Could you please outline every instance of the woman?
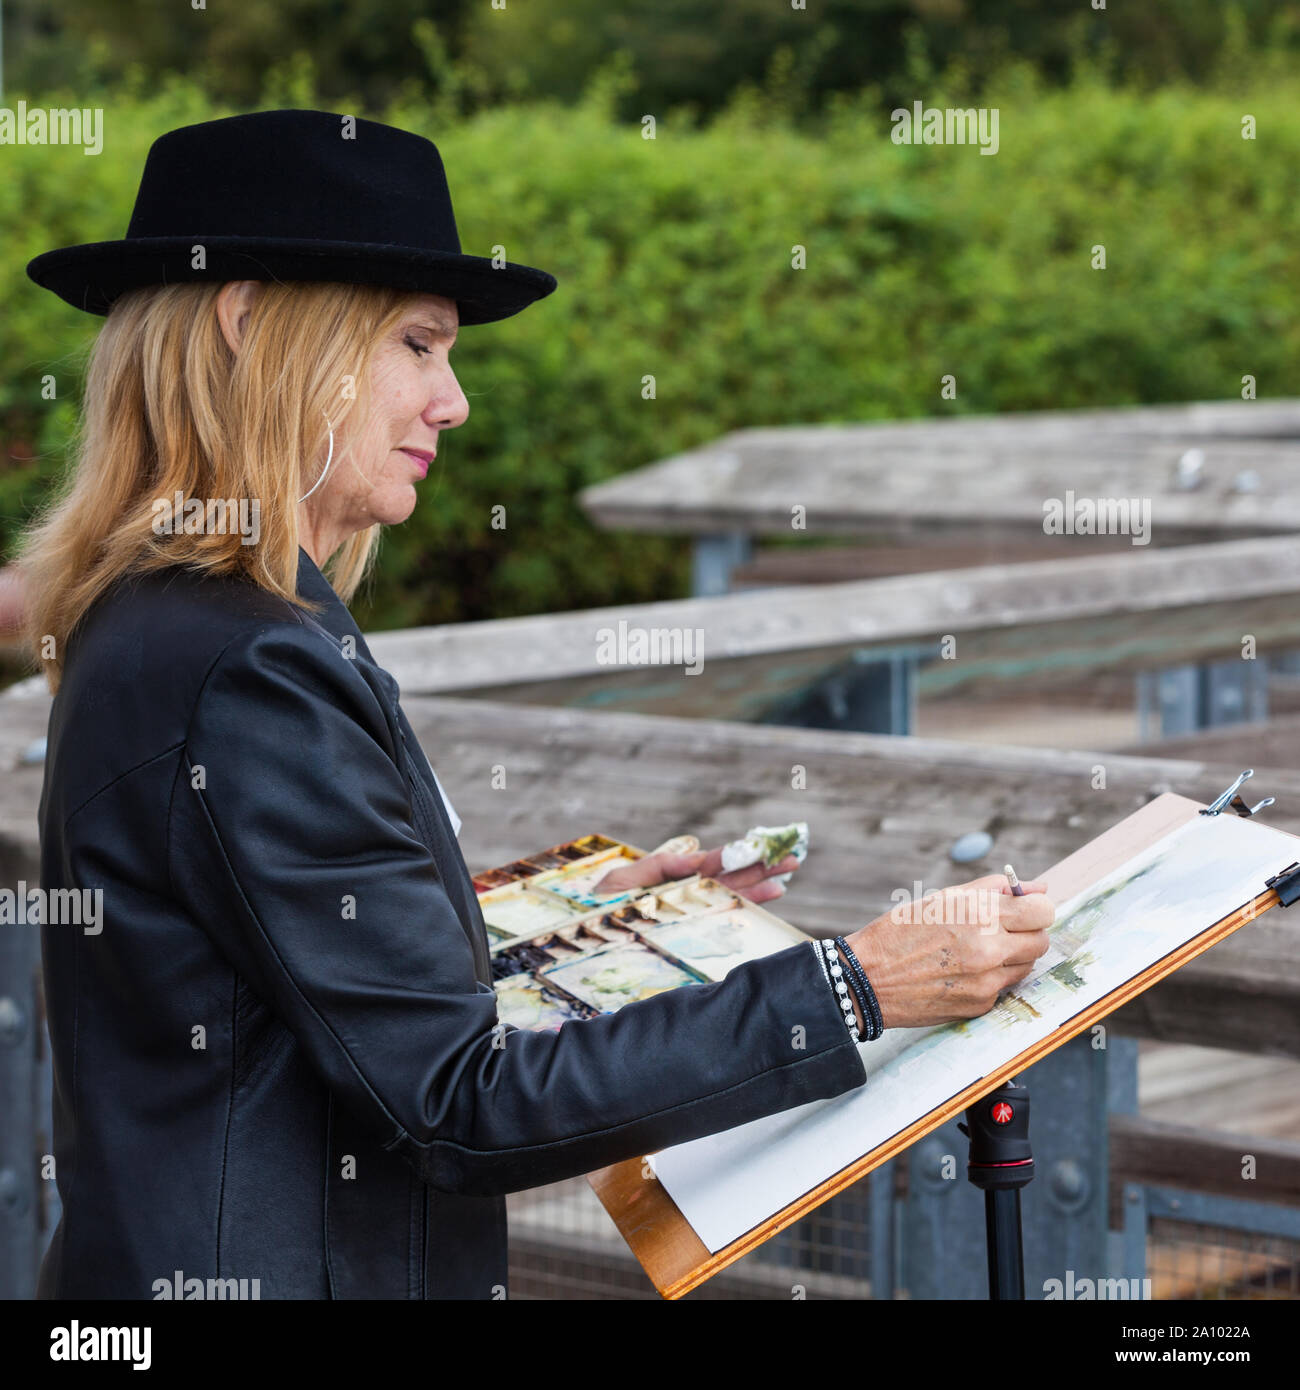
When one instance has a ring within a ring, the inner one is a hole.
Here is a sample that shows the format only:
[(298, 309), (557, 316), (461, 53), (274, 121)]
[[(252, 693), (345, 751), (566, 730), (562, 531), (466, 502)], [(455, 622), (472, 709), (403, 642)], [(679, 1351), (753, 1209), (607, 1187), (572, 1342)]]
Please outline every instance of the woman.
[[(462, 255), (437, 149), (413, 134), (324, 112), (270, 112), (183, 128), (153, 145), (126, 240), (47, 252), (28, 271), (76, 307), (108, 315), (89, 368), (79, 462), (67, 489), (22, 549), (30, 638), (55, 691), (41, 810), (43, 887), (103, 889), (101, 930), (43, 927), (44, 966), (55, 1075), (55, 1155), (63, 1212), (39, 1280), (42, 1297), (151, 1297), (188, 1279), (258, 1279), (262, 1297), (500, 1298), (506, 1281), (505, 1193), (571, 1176), (854, 1087), (865, 1078), (855, 1036), (874, 1032), (865, 985), (843, 988), (851, 947), (869, 973), (886, 1027), (978, 1014), (1046, 948), (1047, 899), (996, 899), (973, 930), (958, 919), (982, 883), (944, 896), (939, 921), (878, 919), (827, 961), (814, 943), (738, 967), (720, 984), (673, 991), (555, 1032), (519, 1032), (498, 1025), (482, 916), (436, 778), (347, 609), (381, 528), (409, 517), (443, 431), (463, 424), (469, 411), (447, 358), (457, 326), (506, 318), (555, 288), (543, 271)], [(642, 883), (720, 867), (718, 850), (636, 867)], [(753, 869), (729, 880), (758, 899), (779, 890)]]

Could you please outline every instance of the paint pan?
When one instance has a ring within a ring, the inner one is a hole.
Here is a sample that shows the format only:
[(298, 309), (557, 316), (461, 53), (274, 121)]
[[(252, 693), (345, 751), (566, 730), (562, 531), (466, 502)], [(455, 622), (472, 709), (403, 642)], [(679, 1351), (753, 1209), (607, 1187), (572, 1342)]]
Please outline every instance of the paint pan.
[(714, 980), (720, 980), (737, 965), (769, 955), (797, 943), (788, 925), (763, 913), (741, 907), (736, 910), (709, 913), (646, 927), (643, 933), (650, 942)]
[(511, 875), (515, 880), (528, 878), (543, 871), (542, 867), (526, 859), (520, 859), (503, 866), (503, 871)]
[(552, 964), (539, 971), (539, 978), (601, 1013), (612, 1012), (626, 1004), (651, 997), (667, 990), (702, 982), (706, 977), (640, 942), (613, 943), (577, 960)]
[(513, 876), (499, 868), (483, 871), (473, 876), (473, 882), (476, 890), (480, 895), (498, 887), (508, 885), (514, 881)]
[(570, 899), (586, 908), (601, 906), (620, 901), (633, 893), (641, 893), (642, 889), (630, 889), (609, 893), (594, 892), (597, 883), (604, 875), (623, 864), (635, 862), (640, 856), (624, 846), (615, 845), (612, 849), (560, 869), (556, 869), (539, 876), (535, 881), (538, 886)]
[(583, 908), (562, 896), (545, 891), (530, 883), (515, 883), (479, 896), (479, 905), (490, 932), (494, 931), (507, 939), (515, 939), (558, 928), (582, 914)]
[(529, 975), (518, 975), (496, 983), (498, 1017), (502, 1022), (521, 1029), (532, 1030), (557, 1029), (567, 1020), (591, 1017), (590, 1011), (548, 990)]

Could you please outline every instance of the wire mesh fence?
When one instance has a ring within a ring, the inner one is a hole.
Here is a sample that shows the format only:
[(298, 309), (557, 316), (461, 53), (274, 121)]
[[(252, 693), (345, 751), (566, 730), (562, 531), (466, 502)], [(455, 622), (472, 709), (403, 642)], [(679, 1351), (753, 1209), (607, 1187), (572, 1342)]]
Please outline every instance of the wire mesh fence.
[[(574, 1180), (509, 1196), (511, 1297), (559, 1299), (657, 1299), (659, 1295), (632, 1255), (585, 1179)], [(789, 1301), (796, 1298), (864, 1299), (872, 1296), (868, 1255), (866, 1189), (846, 1191), (727, 1268), (685, 1297), (693, 1299), (768, 1299)]]
[(1300, 1298), (1300, 1241), (1196, 1223), (1160, 1218), (1152, 1221), (1148, 1232), (1147, 1267), (1154, 1299), (1232, 1300)]
[[(534, 1299), (654, 1299), (658, 1296), (584, 1178), (512, 1195), (508, 1200), (511, 1228), (511, 1297)], [(865, 1183), (848, 1189), (715, 1276), (687, 1297), (709, 1299), (872, 1298), (868, 1209)], [(1153, 1299), (1247, 1300), (1300, 1298), (1300, 1241), (1205, 1224), (1157, 1218), (1150, 1222), (1147, 1243), (1147, 1274)], [(890, 1290), (890, 1297), (907, 1297), (907, 1290)]]

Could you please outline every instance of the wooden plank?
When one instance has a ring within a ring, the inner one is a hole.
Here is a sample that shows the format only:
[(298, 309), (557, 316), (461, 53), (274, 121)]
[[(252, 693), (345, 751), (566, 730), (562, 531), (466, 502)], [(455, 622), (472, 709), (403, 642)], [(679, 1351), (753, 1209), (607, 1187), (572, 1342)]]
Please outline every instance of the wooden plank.
[(1140, 752), (1144, 756), (1182, 758), (1199, 761), (1241, 762), (1241, 766), (1300, 767), (1300, 714), (1273, 718), (1267, 721), (1226, 726), (1154, 741), (1120, 750), (1126, 753)]
[[(929, 635), (904, 642), (859, 640), (850, 644), (756, 656), (706, 656), (697, 675), (672, 666), (601, 668), (599, 674), (485, 685), (457, 692), (495, 701), (580, 708), (603, 711), (759, 721), (778, 719), (783, 705), (800, 697), (810, 685), (844, 668), (859, 653), (884, 659), (897, 654), (911, 654), (921, 662), (915, 687), (919, 699), (946, 698), (955, 694), (990, 695), (1032, 679), (1042, 688), (1068, 689), (1099, 674), (1128, 674), (1196, 661), (1240, 659), (1243, 632), (1252, 633), (1262, 654), (1300, 649), (1300, 607), (1290, 595), (1167, 610), (1161, 613), (1123, 611), (1101, 618), (1060, 619)], [(424, 661), (410, 648), (398, 660), (414, 677), (402, 688), (420, 690), (445, 678), (446, 665)], [(947, 635), (956, 636), (956, 660), (939, 659), (940, 641)], [(966, 615), (952, 615), (954, 629), (961, 629)]]
[[(733, 592), (753, 587), (850, 582), (891, 576), (1074, 557), (1087, 558), (1102, 553), (1132, 553), (1131, 540), (1122, 536), (1042, 536), (1005, 541), (946, 539), (905, 546), (877, 544), (771, 547), (757, 551), (752, 560), (731, 570), (731, 585)], [(1152, 544), (1160, 544), (1160, 537), (1153, 537)]]
[[(1259, 534), (1300, 527), (1300, 492), (1295, 465), (1300, 456), (1295, 402), (1237, 403), (1110, 412), (1052, 412), (839, 426), (795, 426), (743, 430), (583, 490), (579, 502), (599, 526), (699, 534), (734, 529), (754, 534), (789, 535), (794, 508), (800, 508), (808, 533), (913, 536), (922, 530), (1011, 535), (1042, 531), (1044, 498), (1149, 498), (1156, 530), (1203, 535)], [(1202, 486), (1183, 492), (1176, 483), (1178, 460), (1192, 446), (1204, 449)]]
[(1150, 1119), (1202, 1129), (1235, 1131), (1265, 1138), (1300, 1141), (1300, 1062), (1226, 1051), (1214, 1046), (1168, 1044), (1146, 1041), (1139, 1045), (1138, 1078), (1138, 1112)]
[[(1110, 1223), (1113, 1229), (1122, 1228), (1123, 1187), (1126, 1183), (1191, 1191), (1240, 1200), (1300, 1204), (1300, 1142), (1162, 1122), (1143, 1116), (1114, 1114), (1110, 1117), (1109, 1148), (1111, 1174)], [(1249, 1155), (1255, 1159), (1254, 1178), (1243, 1177), (1245, 1157)]]
[(1294, 1299), (1296, 1266), (1284, 1253), (1254, 1250), (1232, 1241), (1232, 1232), (1219, 1231), (1217, 1240), (1202, 1235), (1200, 1239), (1174, 1242), (1153, 1236), (1148, 1243), (1147, 1267), (1150, 1271), (1152, 1301), (1183, 1300), (1231, 1300), (1266, 1297)]
[(804, 436), (815, 438), (827, 430), (855, 434), (866, 430), (872, 439), (918, 441), (948, 448), (966, 438), (1014, 438), (1038, 442), (1091, 440), (1096, 438), (1202, 440), (1227, 439), (1300, 439), (1300, 398), (1271, 398), (1248, 402), (1235, 399), (1211, 401), (985, 413), (868, 421), (848, 425), (755, 427), (730, 433), (723, 438), (783, 439)]
[[(728, 595), (382, 633), (370, 636), (372, 651), (408, 695), (471, 691), (493, 700), (755, 720), (763, 718), (859, 653), (936, 652), (942, 637), (957, 638), (957, 659), (933, 661), (921, 671), (917, 692), (923, 699), (965, 688), (975, 691), (1053, 671), (1063, 680), (1238, 655), (1243, 632), (1253, 633), (1261, 653), (1300, 647), (1300, 550), (1283, 538), (1196, 547), (1093, 555), (1016, 565), (995, 565), (820, 586), (794, 586)], [(664, 634), (663, 661), (646, 662), (618, 633)]]
[[(1135, 669), (1221, 653), (1239, 655), (1242, 632), (1254, 632), (1260, 648), (1300, 646), (1300, 606), (1289, 601), (1300, 589), (1300, 548), (1284, 537), (1152, 550), (902, 576), (815, 587), (796, 586), (724, 595), (375, 634), (368, 639), (375, 655), (408, 694), (476, 690), (493, 699), (672, 708), (686, 713), (734, 713), (798, 688), (860, 649), (893, 650), (958, 635), (962, 659), (945, 662), (947, 683), (966, 678), (958, 671), (1017, 674), (1035, 651), (1069, 669)], [(676, 663), (637, 664), (634, 652), (619, 653), (618, 632), (674, 634), (697, 645), (679, 650)], [(685, 674), (690, 656), (703, 655), (700, 674)], [(723, 703), (703, 710), (699, 691)]]

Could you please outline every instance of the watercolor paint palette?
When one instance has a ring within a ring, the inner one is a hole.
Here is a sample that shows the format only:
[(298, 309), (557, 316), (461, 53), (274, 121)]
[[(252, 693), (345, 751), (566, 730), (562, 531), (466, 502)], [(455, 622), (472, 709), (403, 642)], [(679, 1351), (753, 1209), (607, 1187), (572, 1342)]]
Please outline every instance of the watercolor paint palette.
[(641, 853), (618, 841), (597, 835), (588, 835), (523, 858), (501, 867), (487, 870), (473, 876), (474, 885), (480, 895), (495, 888), (549, 873), (614, 849), (626, 851), (629, 857), (640, 857)]
[(721, 980), (734, 966), (809, 939), (804, 933), (715, 880), (695, 876), (665, 884), (602, 895), (594, 891), (600, 877), (620, 864), (644, 857), (643, 850), (594, 833), (473, 876), (491, 943), (493, 981), (501, 1021), (522, 1029), (556, 1029), (569, 1019), (589, 1019), (672, 988)]

